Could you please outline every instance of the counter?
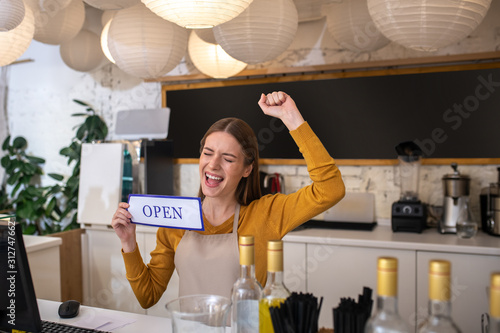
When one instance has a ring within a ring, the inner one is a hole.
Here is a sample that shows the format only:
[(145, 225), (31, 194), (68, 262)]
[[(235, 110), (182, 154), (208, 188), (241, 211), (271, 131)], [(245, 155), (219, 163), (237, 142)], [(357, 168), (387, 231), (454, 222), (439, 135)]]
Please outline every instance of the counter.
[(40, 236), (23, 235), (27, 256), (29, 262), (30, 270), (35, 290), (37, 297), (55, 301), (61, 301), (60, 255), (60, 247), (62, 240), (56, 237)]
[(470, 239), (460, 239), (454, 234), (441, 234), (434, 228), (425, 229), (421, 234), (416, 233), (396, 232), (392, 232), (391, 226), (381, 225), (377, 225), (372, 231), (308, 228), (291, 232), (283, 238), (284, 241), (294, 243), (308, 243), (351, 246), (377, 248), (444, 252), (470, 254), (491, 255), (500, 256), (500, 237), (491, 236), (479, 230), (477, 235)]
[(401, 316), (414, 330), (427, 315), (428, 296), (428, 262), (433, 259), (442, 259), (450, 261), (452, 266), (452, 315), (464, 332), (479, 332), (481, 314), (488, 311), (488, 300), (486, 291), (489, 284), (490, 274), (495, 271), (500, 271), (500, 238), (480, 232), (472, 239), (460, 239), (454, 234), (439, 234), (435, 228), (427, 229), (420, 233), (393, 232), (389, 225), (378, 225), (371, 231), (310, 228), (293, 231), (284, 237), (284, 261), (285, 283), (292, 291), (312, 293), (317, 297), (324, 297), (323, 306), (319, 320), (320, 327), (333, 327), (332, 308), (337, 307), (341, 298), (357, 298), (365, 286), (373, 289), (373, 300), (376, 296), (376, 268), (377, 258), (381, 256), (390, 256), (398, 259), (398, 303)]

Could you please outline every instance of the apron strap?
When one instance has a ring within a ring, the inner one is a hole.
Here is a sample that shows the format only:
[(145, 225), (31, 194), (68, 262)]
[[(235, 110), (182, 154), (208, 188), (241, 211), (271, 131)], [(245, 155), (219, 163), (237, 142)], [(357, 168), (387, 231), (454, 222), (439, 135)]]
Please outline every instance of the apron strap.
[(240, 208), (240, 204), (238, 203), (236, 206), (234, 215), (233, 226), (233, 233), (235, 233), (237, 234), (238, 225), (239, 217)]

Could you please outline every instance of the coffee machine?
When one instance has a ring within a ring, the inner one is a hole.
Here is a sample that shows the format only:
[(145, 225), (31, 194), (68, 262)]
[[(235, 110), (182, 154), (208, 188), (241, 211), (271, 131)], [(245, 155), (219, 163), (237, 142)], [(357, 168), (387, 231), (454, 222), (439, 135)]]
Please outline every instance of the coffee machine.
[(443, 210), (443, 216), (439, 224), (438, 229), (440, 233), (457, 233), (456, 224), (460, 211), (467, 203), (470, 190), (470, 177), (462, 174), (458, 171), (458, 165), (452, 162), (451, 166), (453, 170), (453, 173), (444, 175), (442, 179), (444, 197)]
[(419, 200), (418, 193), (419, 168), (421, 163), (422, 151), (418, 145), (411, 141), (401, 143), (395, 147), (398, 154), (401, 185), (401, 191), (400, 200), (392, 204), (391, 217), (391, 223), (393, 232), (401, 231), (406, 232), (412, 232), (421, 233), (426, 227), (427, 223), (427, 212), (426, 205)]

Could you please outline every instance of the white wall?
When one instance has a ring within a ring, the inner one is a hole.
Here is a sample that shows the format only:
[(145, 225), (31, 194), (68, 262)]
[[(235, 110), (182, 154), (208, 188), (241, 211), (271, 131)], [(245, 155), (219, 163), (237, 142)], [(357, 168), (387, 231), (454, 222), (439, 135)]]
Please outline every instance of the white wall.
[[(33, 62), (11, 66), (7, 111), (9, 128), (12, 136), (22, 135), (28, 140), (30, 152), (47, 159), (45, 172), (55, 172), (68, 175), (70, 171), (65, 159), (59, 155), (59, 149), (69, 144), (74, 134), (73, 127), (81, 122), (81, 118), (70, 117), (71, 113), (83, 111), (82, 107), (72, 102), (72, 99), (80, 99), (93, 105), (105, 119), (110, 129), (109, 139), (112, 141), (116, 111), (124, 109), (156, 108), (161, 106), (161, 83), (146, 83), (123, 72), (115, 66), (108, 63), (92, 73), (81, 73), (68, 68), (60, 59), (58, 46), (51, 46), (34, 41), (21, 59), (31, 58)], [(315, 65), (413, 57), (495, 51), (500, 49), (500, 0), (493, 0), (491, 8), (483, 22), (469, 37), (457, 44), (431, 54), (409, 50), (392, 43), (373, 53), (355, 54), (340, 47), (325, 28), (325, 19), (300, 24), (295, 40), (287, 51), (273, 61), (252, 67), (275, 67)], [(368, 191), (376, 194), (377, 216), (382, 219), (390, 219), (390, 205), (399, 198), (399, 191), (396, 167), (387, 166), (346, 166), (341, 168), (346, 185), (349, 191)], [(442, 196), (441, 177), (452, 170), (446, 166), (424, 166), (421, 171), (421, 199), (432, 204), (441, 204)], [(471, 196), (477, 211), (478, 192), (480, 188), (497, 179), (496, 166), (464, 166), (460, 170), (473, 176)], [(176, 167), (176, 192), (181, 195), (196, 195), (198, 188), (198, 174), (196, 165), (182, 165)], [(270, 166), (263, 169), (285, 174), (285, 192), (291, 192), (310, 181), (303, 166)], [(185, 59), (170, 75), (182, 75), (196, 72), (189, 59)]]

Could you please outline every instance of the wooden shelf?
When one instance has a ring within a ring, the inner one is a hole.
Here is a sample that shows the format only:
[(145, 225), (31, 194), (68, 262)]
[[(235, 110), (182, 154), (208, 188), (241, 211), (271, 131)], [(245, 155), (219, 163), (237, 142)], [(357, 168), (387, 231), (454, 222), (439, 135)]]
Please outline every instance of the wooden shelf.
[[(423, 158), (421, 162), (422, 165), (449, 165), (452, 163), (456, 163), (460, 165), (500, 165), (500, 158), (427, 158)], [(383, 166), (398, 165), (398, 159), (335, 159), (337, 166)], [(301, 159), (260, 159), (260, 165), (306, 165), (305, 160)], [(195, 158), (178, 158), (173, 160), (175, 164), (199, 164), (199, 159)]]

